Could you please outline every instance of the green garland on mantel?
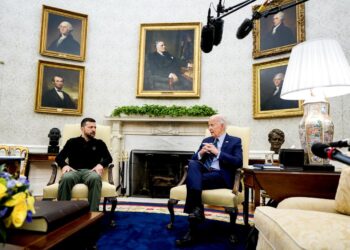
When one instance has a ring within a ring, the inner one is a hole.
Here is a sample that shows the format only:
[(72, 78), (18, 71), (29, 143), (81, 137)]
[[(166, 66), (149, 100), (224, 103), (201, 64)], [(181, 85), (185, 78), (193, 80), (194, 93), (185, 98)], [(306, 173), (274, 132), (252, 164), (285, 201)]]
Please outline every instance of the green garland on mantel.
[(194, 117), (204, 117), (211, 116), (218, 113), (214, 109), (205, 105), (196, 105), (188, 107), (174, 105), (170, 106), (158, 105), (145, 105), (141, 106), (126, 106), (116, 107), (112, 112), (111, 117), (117, 117), (122, 114), (129, 115), (147, 115), (151, 117), (162, 117), (166, 116), (177, 117), (185, 116)]

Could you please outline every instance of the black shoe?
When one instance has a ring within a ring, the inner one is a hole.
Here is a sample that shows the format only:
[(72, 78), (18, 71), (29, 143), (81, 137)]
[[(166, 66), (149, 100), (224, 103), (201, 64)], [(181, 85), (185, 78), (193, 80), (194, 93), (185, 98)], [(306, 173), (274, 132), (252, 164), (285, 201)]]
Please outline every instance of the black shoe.
[(191, 231), (188, 231), (183, 237), (183, 238), (176, 240), (176, 246), (181, 247), (183, 247), (191, 245), (194, 241)]
[(237, 244), (238, 242), (238, 237), (236, 235), (232, 234), (229, 236), (229, 241), (233, 244)]
[(199, 207), (195, 207), (197, 208), (194, 208), (193, 212), (188, 215), (188, 219), (191, 221), (196, 221), (201, 222), (205, 220), (204, 210), (201, 208)]

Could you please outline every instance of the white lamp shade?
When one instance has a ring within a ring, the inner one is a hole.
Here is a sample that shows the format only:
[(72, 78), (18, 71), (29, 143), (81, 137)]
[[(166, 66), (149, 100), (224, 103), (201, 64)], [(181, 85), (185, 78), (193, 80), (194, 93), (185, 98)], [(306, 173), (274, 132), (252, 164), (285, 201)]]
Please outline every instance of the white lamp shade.
[(318, 39), (304, 42), (297, 45), (293, 48), (289, 61), (285, 76), (281, 94), (281, 99), (294, 100), (303, 100), (308, 99), (312, 96), (333, 97), (343, 95), (350, 93), (350, 67), (341, 47), (337, 41), (332, 39)]

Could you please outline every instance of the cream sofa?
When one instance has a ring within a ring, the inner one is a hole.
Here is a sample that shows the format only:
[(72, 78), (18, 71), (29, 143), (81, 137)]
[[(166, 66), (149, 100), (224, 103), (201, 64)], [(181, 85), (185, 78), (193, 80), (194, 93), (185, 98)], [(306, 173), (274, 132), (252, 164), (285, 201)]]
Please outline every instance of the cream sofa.
[(269, 207), (257, 207), (254, 217), (255, 223), (255, 227), (259, 232), (257, 249), (286, 249), (290, 250), (295, 249), (350, 249), (350, 168), (345, 168), (341, 174), (335, 200), (301, 197), (287, 198), (280, 203), (277, 208)]

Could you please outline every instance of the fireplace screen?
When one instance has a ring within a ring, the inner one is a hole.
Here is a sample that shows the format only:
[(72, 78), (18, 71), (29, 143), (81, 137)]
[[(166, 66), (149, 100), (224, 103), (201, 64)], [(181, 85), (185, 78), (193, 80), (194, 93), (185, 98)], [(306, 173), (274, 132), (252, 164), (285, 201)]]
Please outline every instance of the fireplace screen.
[(132, 150), (130, 160), (129, 174), (130, 180), (130, 196), (140, 196), (156, 198), (162, 198), (169, 197), (169, 190), (173, 187), (180, 181), (183, 174), (184, 168), (188, 163), (188, 161), (194, 153), (193, 151), (176, 151)]

